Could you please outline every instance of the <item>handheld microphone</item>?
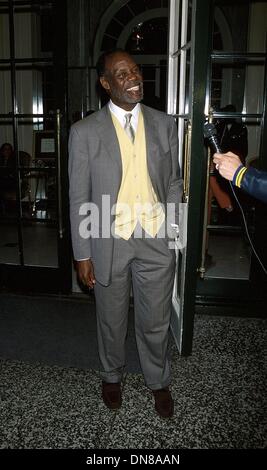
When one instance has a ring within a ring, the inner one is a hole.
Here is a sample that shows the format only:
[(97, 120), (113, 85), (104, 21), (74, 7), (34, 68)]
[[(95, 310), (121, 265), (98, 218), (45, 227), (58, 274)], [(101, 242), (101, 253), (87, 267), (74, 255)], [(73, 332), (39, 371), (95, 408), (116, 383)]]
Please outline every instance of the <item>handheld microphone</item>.
[(211, 123), (206, 122), (203, 127), (204, 137), (208, 139), (209, 142), (217, 154), (218, 153), (222, 153), (218, 139), (217, 135), (217, 131), (215, 125)]

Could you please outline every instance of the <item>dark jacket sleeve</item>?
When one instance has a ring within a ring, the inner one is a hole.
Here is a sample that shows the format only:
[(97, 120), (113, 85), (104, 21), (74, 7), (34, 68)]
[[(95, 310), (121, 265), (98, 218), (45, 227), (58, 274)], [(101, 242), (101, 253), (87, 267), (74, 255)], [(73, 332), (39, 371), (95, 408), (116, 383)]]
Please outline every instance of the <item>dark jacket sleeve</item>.
[(241, 183), (241, 188), (248, 193), (254, 197), (259, 199), (267, 204), (267, 172), (260, 171), (254, 168), (249, 168), (245, 173)]

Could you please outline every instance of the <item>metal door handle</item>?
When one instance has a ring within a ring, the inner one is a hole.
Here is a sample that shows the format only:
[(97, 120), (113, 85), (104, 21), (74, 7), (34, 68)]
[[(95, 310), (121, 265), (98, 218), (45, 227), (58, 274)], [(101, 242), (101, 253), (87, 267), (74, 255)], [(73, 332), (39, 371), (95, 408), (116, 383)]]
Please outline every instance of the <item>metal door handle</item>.
[(61, 240), (63, 238), (64, 230), (63, 224), (62, 205), (62, 201), (61, 180), (61, 147), (60, 143), (61, 125), (61, 120), (60, 122), (61, 116), (60, 109), (56, 109), (56, 132), (57, 154), (57, 177), (58, 181), (57, 185), (58, 203), (58, 226), (59, 236)]

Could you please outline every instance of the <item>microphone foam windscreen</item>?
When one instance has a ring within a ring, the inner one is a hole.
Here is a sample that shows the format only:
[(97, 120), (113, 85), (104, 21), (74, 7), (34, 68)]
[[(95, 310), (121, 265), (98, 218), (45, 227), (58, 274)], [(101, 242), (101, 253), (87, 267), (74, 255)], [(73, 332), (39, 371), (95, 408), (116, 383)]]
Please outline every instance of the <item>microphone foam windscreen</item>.
[(213, 136), (217, 136), (217, 131), (215, 126), (214, 125), (214, 124), (206, 122), (203, 127), (204, 136), (205, 138), (209, 138)]

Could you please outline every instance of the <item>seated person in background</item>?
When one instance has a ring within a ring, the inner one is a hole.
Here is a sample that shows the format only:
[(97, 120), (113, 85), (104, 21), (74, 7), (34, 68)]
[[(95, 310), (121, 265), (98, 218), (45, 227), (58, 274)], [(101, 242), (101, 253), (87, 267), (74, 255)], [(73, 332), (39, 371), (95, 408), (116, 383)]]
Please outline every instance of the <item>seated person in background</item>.
[(0, 149), (0, 165), (1, 167), (12, 168), (14, 171), (15, 165), (14, 154), (14, 150), (11, 144), (9, 143), (3, 143)]
[(213, 160), (220, 175), (228, 180), (232, 181), (234, 185), (240, 188), (245, 191), (252, 196), (259, 199), (267, 204), (267, 172), (260, 171), (253, 167), (247, 168), (243, 165), (239, 157), (235, 154), (231, 152), (228, 152), (225, 154), (214, 153)]

